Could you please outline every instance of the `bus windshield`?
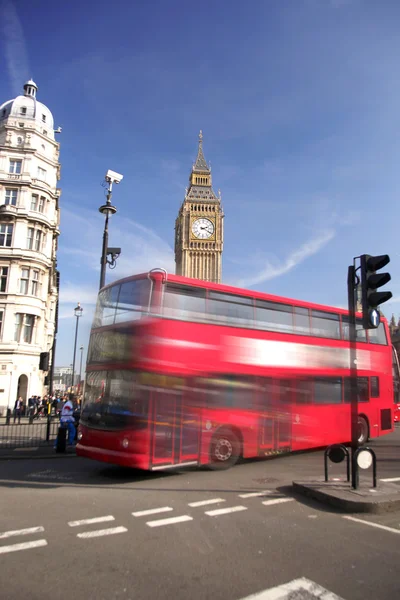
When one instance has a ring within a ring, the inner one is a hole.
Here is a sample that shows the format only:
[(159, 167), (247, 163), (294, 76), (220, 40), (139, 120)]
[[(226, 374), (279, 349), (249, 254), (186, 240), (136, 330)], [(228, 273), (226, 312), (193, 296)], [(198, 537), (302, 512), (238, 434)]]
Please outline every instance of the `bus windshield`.
[(94, 328), (141, 319), (148, 311), (150, 302), (151, 284), (148, 278), (143, 279), (137, 279), (120, 282), (106, 288), (99, 293), (93, 325)]

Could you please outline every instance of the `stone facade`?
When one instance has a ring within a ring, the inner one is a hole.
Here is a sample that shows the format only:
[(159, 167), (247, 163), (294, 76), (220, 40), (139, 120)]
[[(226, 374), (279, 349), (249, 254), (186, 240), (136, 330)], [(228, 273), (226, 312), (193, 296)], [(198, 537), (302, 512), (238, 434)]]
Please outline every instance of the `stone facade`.
[(212, 282), (221, 283), (222, 274), (223, 226), (223, 212), (220, 193), (216, 196), (212, 188), (212, 181), (211, 170), (205, 160), (202, 145), (202, 133), (200, 131), (198, 153), (189, 178), (189, 184), (175, 224), (175, 252), (176, 274)]
[(37, 86), (32, 80), (24, 84), (24, 94), (0, 105), (0, 411), (4, 413), (7, 407), (13, 408), (16, 398), (21, 395), (25, 403), (30, 395), (44, 395), (47, 390), (44, 384), (47, 373), (39, 370), (40, 352), (51, 352), (55, 333), (57, 294), (56, 254), (59, 231), (59, 204), (60, 190), (56, 187), (60, 177), (59, 144), (55, 139), (53, 117), (49, 109), (36, 99)]

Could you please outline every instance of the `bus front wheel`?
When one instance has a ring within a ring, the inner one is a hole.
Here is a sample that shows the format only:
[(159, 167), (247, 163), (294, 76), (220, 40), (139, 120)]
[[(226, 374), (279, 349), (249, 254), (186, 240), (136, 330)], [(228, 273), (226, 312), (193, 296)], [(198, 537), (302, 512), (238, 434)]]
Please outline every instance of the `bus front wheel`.
[(358, 418), (358, 444), (361, 446), (368, 442), (369, 435), (369, 428), (367, 420), (364, 417), (360, 416)]
[(221, 430), (215, 434), (211, 442), (210, 457), (210, 468), (216, 470), (228, 469), (229, 468), (236, 464), (240, 456), (240, 442), (236, 435), (230, 430)]

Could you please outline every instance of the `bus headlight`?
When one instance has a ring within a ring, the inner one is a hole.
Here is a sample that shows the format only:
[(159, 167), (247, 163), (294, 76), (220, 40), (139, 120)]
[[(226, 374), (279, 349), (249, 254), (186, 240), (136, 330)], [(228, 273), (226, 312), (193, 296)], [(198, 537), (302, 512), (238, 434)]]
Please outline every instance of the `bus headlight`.
[(83, 435), (81, 431), (78, 431), (77, 438), (78, 442), (79, 441), (82, 439)]
[(122, 441), (122, 447), (125, 449), (127, 449), (129, 445), (129, 440), (126, 438), (125, 437)]

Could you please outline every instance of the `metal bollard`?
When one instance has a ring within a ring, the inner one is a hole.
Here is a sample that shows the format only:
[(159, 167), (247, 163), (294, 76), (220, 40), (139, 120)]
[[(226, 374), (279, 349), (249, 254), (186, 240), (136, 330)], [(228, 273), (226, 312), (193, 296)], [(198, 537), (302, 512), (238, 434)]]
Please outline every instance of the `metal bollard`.
[(6, 425), (9, 425), (10, 424), (11, 416), (11, 409), (8, 408), (7, 410), (6, 417)]

